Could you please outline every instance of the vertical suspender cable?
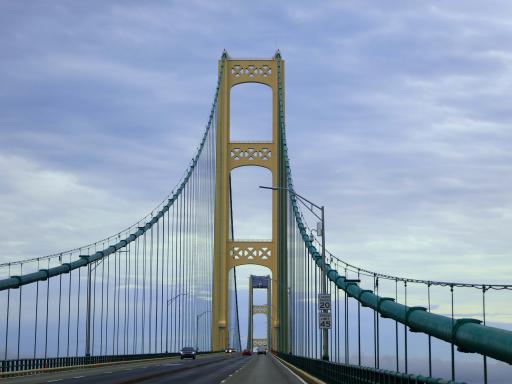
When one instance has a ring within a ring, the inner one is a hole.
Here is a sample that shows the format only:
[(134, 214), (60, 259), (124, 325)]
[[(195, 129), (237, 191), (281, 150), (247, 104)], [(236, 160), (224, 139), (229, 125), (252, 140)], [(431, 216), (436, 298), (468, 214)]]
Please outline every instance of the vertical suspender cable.
[[(377, 314), (376, 310), (373, 310), (373, 333), (374, 353), (374, 368), (377, 368), (378, 364), (377, 363), (377, 327), (376, 320)], [(373, 290), (375, 293), (376, 289), (376, 276), (374, 272), (373, 277)]]
[(188, 291), (187, 268), (187, 239), (188, 235), (187, 231), (188, 225), (187, 218), (187, 197), (188, 185), (185, 185), (183, 192), (182, 211), (182, 220), (183, 220), (181, 236), (182, 235), (181, 243), (182, 245), (182, 276), (181, 278), (183, 282), (182, 286), (183, 292), (186, 294), (180, 298), (182, 307), (181, 314), (181, 325), (179, 328), (182, 334), (182, 344), (188, 344), (188, 336), (187, 332), (188, 328), (187, 309), (187, 300), (190, 293)]
[[(344, 290), (343, 300), (344, 298), (344, 358), (345, 364), (349, 364), (349, 358), (350, 360), (349, 351), (349, 310), (348, 308), (349, 302), (347, 293)], [(345, 277), (347, 272), (345, 269)]]
[[(95, 263), (94, 265), (93, 292), (92, 297), (93, 301), (92, 306), (93, 304), (92, 313), (92, 319), (91, 323), (90, 328), (88, 326), (88, 329), (92, 328), (92, 340), (91, 351), (91, 355), (94, 355), (95, 341), (96, 316), (95, 318), (96, 310), (96, 287), (97, 267), (98, 263)], [(92, 269), (92, 265), (89, 264), (89, 265)], [(95, 252), (96, 250), (96, 245), (95, 247)]]
[(146, 301), (146, 244), (146, 232), (144, 232), (143, 239), (143, 244), (142, 248), (143, 258), (142, 263), (143, 261), (142, 282), (142, 306), (141, 327), (141, 353), (145, 353), (145, 323)]
[(191, 270), (191, 214), (190, 210), (191, 200), (191, 189), (190, 178), (188, 183), (187, 181), (186, 197), (187, 195), (186, 204), (186, 210), (187, 214), (186, 225), (186, 254), (185, 252), (186, 260), (186, 278), (187, 286), (186, 291), (190, 293), (185, 297), (186, 313), (187, 318), (185, 324), (187, 330), (186, 334), (188, 339), (187, 344), (193, 345), (192, 330), (194, 323), (191, 314), (191, 303), (193, 299), (194, 295), (190, 282)]
[[(128, 350), (132, 351), (132, 354), (136, 354), (137, 348), (137, 338), (138, 334), (137, 329), (138, 299), (138, 283), (139, 279), (138, 272), (138, 246), (140, 237), (134, 240), (133, 281), (133, 310), (130, 306), (130, 300), (128, 300), (128, 314), (129, 318), (132, 318), (132, 325), (129, 324), (127, 334), (130, 328), (132, 329), (132, 337), (127, 340), (131, 342), (132, 346)], [(131, 273), (130, 275), (129, 284), (132, 285), (131, 280)], [(133, 315), (130, 311), (132, 309)], [(130, 320), (128, 318), (128, 323)]]
[[(10, 303), (10, 293), (11, 289), (9, 288), (7, 291), (7, 298), (6, 319), (5, 338), (4, 359), (5, 360), (7, 360), (8, 340), (9, 332), (9, 323)], [(11, 265), (9, 262), (8, 269), (8, 275), (10, 276), (11, 275), (10, 268), (11, 270)]]
[(182, 311), (182, 298), (184, 286), (184, 273), (182, 259), (183, 261), (182, 242), (183, 214), (183, 194), (181, 194), (179, 198), (179, 248), (178, 252), (179, 262), (179, 271), (178, 275), (179, 279), (180, 295), (178, 298), (178, 314), (177, 318), (178, 320), (177, 325), (179, 340), (178, 347), (183, 344), (183, 334), (181, 325)]
[(321, 334), (322, 333), (319, 329), (317, 312), (318, 304), (319, 281), (320, 281), (319, 273), (319, 269), (317, 268), (316, 263), (312, 263), (314, 274), (314, 288), (315, 286), (314, 294), (312, 302), (313, 304), (311, 308), (314, 322), (315, 340), (316, 358), (321, 358), (322, 349)]
[[(119, 340), (120, 308), (121, 304), (120, 302), (121, 280), (121, 268), (120, 261), (121, 263), (122, 254), (126, 255), (127, 251), (126, 247), (124, 247), (115, 254), (114, 259), (115, 277), (114, 310), (114, 314), (113, 347), (113, 355), (119, 355)], [(115, 345), (115, 352), (114, 350)]]
[(104, 275), (105, 263), (104, 260), (101, 264), (102, 268), (101, 287), (101, 300), (100, 321), (100, 355), (104, 355), (103, 348), (103, 332), (104, 328), (103, 326), (104, 296)]
[[(71, 293), (72, 275), (73, 271), (69, 271), (68, 273), (69, 277), (68, 284), (68, 306), (67, 327), (67, 343), (66, 356), (68, 357), (70, 356), (69, 352), (70, 346), (70, 330), (71, 302)], [(69, 256), (69, 263), (71, 263), (71, 253)]]
[(138, 237), (135, 242), (135, 246), (134, 259), (135, 259), (134, 266), (134, 286), (135, 284), (133, 295), (134, 298), (133, 303), (133, 331), (134, 337), (132, 346), (133, 354), (136, 354), (138, 350), (138, 333), (139, 329), (138, 324), (139, 313), (141, 312), (139, 309), (139, 292), (140, 288), (139, 285), (140, 277), (139, 279), (140, 267), (140, 261), (139, 257), (140, 253), (140, 237)]
[(305, 317), (306, 322), (307, 340), (307, 356), (312, 358), (311, 354), (310, 345), (311, 345), (310, 341), (311, 325), (309, 320), (310, 316), (310, 293), (311, 291), (309, 286), (310, 284), (310, 279), (309, 256), (309, 252), (304, 247), (305, 256), (304, 260), (305, 264), (306, 276), (306, 283), (307, 285), (304, 291), (306, 297), (304, 301), (305, 302), (306, 318)]
[(161, 310), (160, 321), (160, 353), (164, 352), (163, 351), (163, 319), (164, 309), (163, 307), (164, 303), (163, 299), (164, 295), (163, 293), (164, 285), (164, 277), (165, 259), (164, 255), (165, 247), (165, 212), (162, 218), (162, 233), (161, 240), (162, 238), (161, 258), (162, 262), (161, 263), (161, 286), (160, 293), (161, 291), (160, 306)]
[(169, 351), (169, 276), (170, 254), (170, 220), (171, 212), (170, 209), (167, 213), (167, 250), (166, 257), (167, 261), (166, 268), (166, 301), (165, 299), (166, 305), (166, 334), (165, 341), (166, 339), (165, 346), (166, 344), (165, 352), (168, 353)]
[[(429, 376), (432, 377), (432, 352), (431, 335), (428, 335), (428, 350), (429, 370)], [(430, 313), (431, 309), (431, 296), (430, 287), (431, 285), (429, 281), (427, 284), (428, 304), (428, 310)]]
[(114, 275), (113, 288), (113, 308), (112, 315), (113, 319), (112, 334), (112, 351), (111, 355), (115, 355), (115, 347), (116, 325), (117, 325), (116, 318), (116, 302), (118, 286), (117, 273), (117, 261), (119, 254), (120, 251), (114, 253), (113, 258)]
[[(482, 288), (482, 302), (483, 322), (484, 327), (486, 324), (486, 306), (485, 297), (486, 289), (487, 289), (485, 285), (483, 285)], [(483, 354), (484, 377), (484, 384), (488, 384), (487, 362), (487, 356)]]
[[(169, 228), (170, 232), (170, 262), (171, 264), (170, 277), (173, 283), (170, 288), (170, 298), (167, 303), (168, 309), (170, 312), (170, 317), (169, 321), (172, 321), (169, 326), (169, 352), (175, 351), (175, 340), (176, 336), (175, 329), (175, 312), (176, 314), (175, 306), (176, 304), (174, 298), (176, 294), (177, 290), (176, 263), (175, 256), (176, 258), (175, 245), (176, 237), (175, 233), (176, 223), (176, 214), (175, 212), (176, 204), (174, 200), (172, 207), (172, 211), (171, 220)], [(172, 305), (171, 310), (169, 308), (170, 305)]]
[(173, 290), (173, 308), (174, 306), (173, 315), (173, 351), (177, 351), (177, 339), (178, 335), (177, 330), (177, 322), (178, 304), (177, 299), (174, 299), (178, 293), (180, 285), (179, 286), (178, 271), (179, 267), (178, 258), (178, 242), (179, 208), (179, 201), (173, 205), (173, 264), (174, 279)]
[(158, 220), (156, 224), (156, 263), (155, 274), (156, 278), (155, 285), (155, 328), (154, 332), (155, 346), (154, 352), (157, 353), (157, 343), (158, 321), (158, 305), (159, 283), (159, 268), (160, 268), (159, 264), (160, 254), (159, 250), (160, 238), (160, 220)]
[[(379, 314), (376, 310), (375, 312), (376, 326), (376, 368), (379, 369), (380, 367), (380, 321)], [(378, 296), (379, 294), (379, 279), (377, 276), (376, 281), (376, 289), (375, 291)]]
[(336, 328), (335, 326), (335, 362), (340, 363), (339, 350), (340, 327), (339, 324), (339, 312), (340, 302), (339, 304), (340, 296), (339, 298), (340, 290), (335, 284), (335, 306), (334, 311)]
[[(357, 313), (358, 323), (358, 365), (361, 366), (361, 305), (359, 300), (358, 302), (358, 309)], [(358, 279), (360, 279), (360, 270), (358, 267)]]
[[(36, 303), (35, 308), (34, 337), (34, 341), (33, 356), (34, 360), (36, 358), (37, 348), (37, 337), (38, 321), (38, 317), (39, 297), (39, 279), (36, 284)], [(40, 266), (40, 261), (38, 258), (37, 263), (37, 268), (39, 272)]]
[[(20, 346), (21, 330), (21, 326), (22, 306), (22, 292), (23, 286), (19, 286), (19, 297), (18, 318), (18, 325), (17, 346), (17, 358), (19, 361), (20, 355)], [(23, 275), (23, 263), (21, 263), (20, 266), (20, 276)]]
[[(452, 338), (451, 347), (451, 373), (452, 381), (455, 381), (455, 353), (453, 340)], [(453, 284), (450, 285), (451, 301), (451, 309), (452, 329), (455, 323), (454, 318), (454, 288)]]
[(192, 283), (193, 269), (192, 261), (193, 249), (192, 239), (193, 221), (192, 205), (193, 191), (193, 178), (192, 176), (187, 184), (189, 185), (187, 203), (188, 218), (187, 220), (188, 224), (187, 237), (187, 267), (188, 290), (190, 293), (187, 297), (188, 319), (187, 324), (188, 326), (189, 344), (194, 346), (193, 330), (195, 327), (196, 320), (193, 315), (193, 307), (195, 300), (195, 294), (194, 287)]
[[(398, 321), (395, 320), (395, 347), (396, 367), (396, 372), (399, 372), (399, 352), (398, 333)], [(398, 302), (398, 280), (396, 277), (395, 282), (395, 301)]]
[[(194, 210), (195, 192), (195, 170), (190, 180), (191, 184), (189, 208), (190, 214), (189, 213), (191, 222), (189, 226), (189, 260), (190, 270), (189, 274), (190, 282), (190, 288), (193, 294), (189, 305), (191, 318), (189, 322), (192, 326), (192, 321), (197, 322), (196, 312), (195, 310), (197, 303), (196, 287), (194, 283), (195, 272), (194, 261), (197, 263), (196, 255), (194, 245), (195, 231), (195, 214)], [(192, 330), (196, 328), (190, 327), (191, 339), (190, 343), (193, 343), (193, 337), (195, 332)]]
[[(106, 306), (105, 327), (105, 350), (104, 354), (106, 355), (110, 354), (108, 352), (109, 343), (108, 336), (109, 326), (110, 298), (110, 264), (111, 256), (110, 254), (107, 258), (107, 278), (106, 299)], [(116, 256), (117, 252), (113, 254)], [(110, 240), (109, 238), (109, 242), (110, 244)]]
[(76, 338), (75, 336), (76, 343), (76, 347), (75, 354), (76, 358), (78, 356), (79, 346), (79, 338), (80, 318), (80, 311), (81, 291), (81, 272), (82, 268), (78, 268), (78, 282), (77, 303), (76, 324)]
[[(404, 323), (404, 359), (405, 373), (408, 373), (408, 356), (407, 329), (407, 325), (408, 324)], [(404, 301), (405, 307), (403, 308), (407, 308), (407, 281), (404, 281)]]
[(149, 353), (153, 352), (152, 351), (152, 328), (153, 306), (153, 247), (154, 243), (153, 230), (153, 225), (150, 231), (150, 243), (149, 276), (149, 317), (148, 321), (149, 325)]
[[(48, 337), (48, 326), (49, 306), (49, 301), (50, 283), (50, 279), (48, 276), (47, 280), (46, 305), (46, 310), (45, 331), (45, 352), (44, 356), (46, 360), (47, 357)], [(50, 267), (50, 261), (48, 258), (48, 264), (47, 271)]]
[(127, 256), (125, 262), (125, 268), (124, 291), (124, 308), (123, 306), (124, 314), (123, 337), (123, 354), (127, 355), (128, 347), (128, 335), (127, 331), (129, 326), (129, 302), (127, 298), (130, 281), (129, 280), (129, 276), (131, 272), (131, 243), (128, 244)]
[[(57, 336), (57, 357), (60, 357), (60, 344), (61, 324), (61, 307), (62, 287), (62, 274), (60, 274), (59, 277), (59, 290), (58, 315)], [(62, 264), (62, 258), (61, 260), (62, 254), (59, 258), (60, 263)]]
[[(120, 252), (117, 257), (117, 301), (116, 299), (117, 307), (117, 311), (116, 334), (116, 355), (120, 354), (119, 353), (119, 332), (121, 320), (120, 319), (120, 312), (121, 302), (120, 298), (121, 288), (121, 280), (122, 276), (121, 269), (121, 265), (122, 257)], [(127, 246), (125, 246), (122, 251), (126, 258), (128, 253)]]

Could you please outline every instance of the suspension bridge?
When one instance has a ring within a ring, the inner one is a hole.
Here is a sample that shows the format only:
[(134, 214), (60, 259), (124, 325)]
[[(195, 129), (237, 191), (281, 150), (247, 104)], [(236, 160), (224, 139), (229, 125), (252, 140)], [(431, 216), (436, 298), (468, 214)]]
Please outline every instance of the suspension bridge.
[[(479, 282), (474, 284), (403, 278), (361, 268), (330, 253), (326, 247), (324, 208), (301, 195), (294, 187), (286, 138), (284, 76), (284, 62), (279, 51), (270, 59), (235, 59), (224, 52), (218, 64), (218, 80), (208, 122), (197, 151), (185, 173), (170, 194), (145, 217), (115, 235), (69, 251), (0, 265), (0, 324), (1, 382), (68, 382), (129, 383), (142, 382), (240, 382), (411, 383), (501, 382), (493, 376), (496, 370), (512, 376), (512, 331), (509, 323), (496, 321), (487, 310), (488, 301), (498, 302), (503, 311), (510, 310), (512, 285)], [(272, 173), (272, 186), (265, 186), (272, 202), (271, 239), (258, 241), (234, 238), (231, 171), (244, 166), (264, 167)], [(264, 84), (272, 89), (272, 140), (267, 142), (230, 142), (230, 89), (250, 82)], [(254, 264), (268, 268), (268, 276), (251, 275), (249, 283), (249, 329), (240, 330), (236, 268)], [(265, 338), (254, 338), (253, 317), (261, 314), (268, 318)], [(266, 290), (267, 303), (255, 305), (252, 297), (254, 289)], [(185, 346), (194, 349), (194, 360), (184, 360), (181, 351)], [(241, 334), (247, 330), (247, 344), (242, 346)], [(257, 351), (263, 356), (245, 356)]]

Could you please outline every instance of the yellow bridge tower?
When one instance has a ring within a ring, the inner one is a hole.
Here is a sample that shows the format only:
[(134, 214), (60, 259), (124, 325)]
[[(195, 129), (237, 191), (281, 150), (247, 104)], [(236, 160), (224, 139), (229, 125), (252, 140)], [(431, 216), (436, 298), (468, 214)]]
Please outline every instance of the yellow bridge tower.
[[(230, 237), (230, 193), (229, 182), (230, 172), (237, 167), (248, 166), (258, 166), (266, 168), (272, 172), (272, 185), (286, 187), (280, 125), (281, 120), (279, 102), (284, 110), (284, 64), (278, 51), (272, 59), (232, 59), (225, 52), (219, 64), (219, 75), (222, 79), (219, 90), (217, 110), (216, 155), (216, 185), (215, 208), (212, 322), (212, 351), (224, 349), (228, 343), (228, 273), (233, 267), (249, 264), (261, 265), (270, 269), (272, 277), (271, 314), (271, 335), (267, 335), (273, 344), (268, 347), (275, 349), (285, 349), (286, 341), (286, 330), (282, 328), (286, 322), (282, 316), (286, 316), (286, 282), (286, 190), (272, 192), (272, 239), (268, 241), (237, 241)], [(264, 84), (272, 88), (272, 142), (230, 142), (230, 96), (232, 87), (252, 82)], [(284, 348), (279, 348), (280, 343)]]

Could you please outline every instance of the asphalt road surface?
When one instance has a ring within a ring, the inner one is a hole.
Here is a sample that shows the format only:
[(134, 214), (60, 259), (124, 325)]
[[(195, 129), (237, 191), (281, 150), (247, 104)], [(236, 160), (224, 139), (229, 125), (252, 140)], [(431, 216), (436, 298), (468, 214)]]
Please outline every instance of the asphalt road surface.
[(83, 368), (60, 372), (49, 373), (18, 377), (14, 378), (0, 379), (0, 384), (25, 384), (46, 383), (69, 384), (112, 384), (153, 383), (191, 384), (193, 383), (204, 384), (221, 383), (226, 384), (239, 383), (248, 384), (252, 383), (279, 384), (295, 384), (304, 383), (274, 358), (269, 355), (254, 355), (250, 357), (245, 357), (238, 354), (201, 355), (195, 360), (166, 359), (151, 361), (135, 362), (89, 368)]
[(233, 384), (237, 383), (250, 384), (305, 384), (305, 382), (280, 363), (277, 359), (270, 354), (265, 355), (254, 355), (248, 359), (248, 362), (240, 369), (231, 374), (226, 380), (221, 383), (225, 384)]

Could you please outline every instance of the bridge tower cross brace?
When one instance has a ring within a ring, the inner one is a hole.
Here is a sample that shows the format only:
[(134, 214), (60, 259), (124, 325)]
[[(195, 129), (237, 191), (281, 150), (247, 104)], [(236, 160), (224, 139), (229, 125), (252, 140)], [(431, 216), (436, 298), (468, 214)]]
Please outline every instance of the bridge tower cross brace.
[[(272, 191), (272, 239), (268, 241), (238, 241), (230, 237), (230, 191), (229, 184), (230, 172), (237, 167), (246, 166), (261, 166), (271, 171), (273, 186), (286, 186), (284, 151), (280, 133), (279, 98), (279, 78), (281, 82), (282, 107), (284, 110), (284, 64), (278, 51), (272, 59), (232, 59), (225, 52), (219, 64), (219, 75), (222, 79), (220, 86), (217, 105), (215, 217), (212, 314), (212, 350), (223, 350), (228, 344), (229, 321), (228, 312), (228, 296), (229, 272), (233, 267), (249, 264), (260, 265), (269, 268), (272, 274), (271, 303), (272, 307), (270, 323), (270, 348), (284, 351), (287, 347), (287, 300), (286, 286), (287, 282), (286, 259), (286, 207), (287, 201), (286, 190)], [(272, 142), (230, 142), (230, 99), (231, 89), (235, 86), (243, 86), (244, 83), (259, 83), (269, 86), (272, 91)]]

